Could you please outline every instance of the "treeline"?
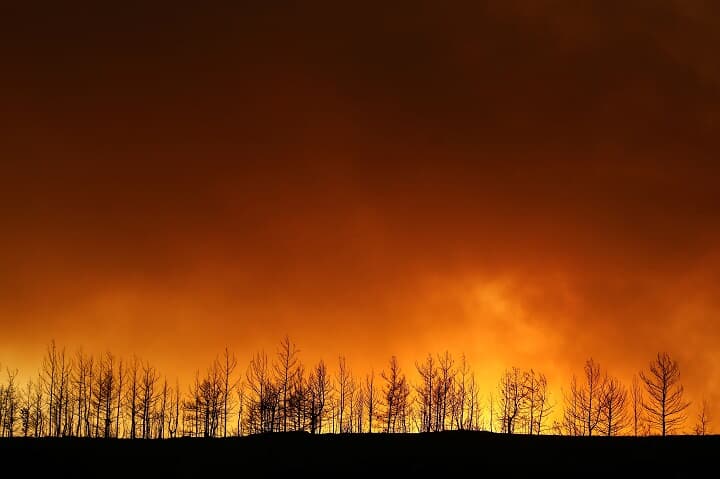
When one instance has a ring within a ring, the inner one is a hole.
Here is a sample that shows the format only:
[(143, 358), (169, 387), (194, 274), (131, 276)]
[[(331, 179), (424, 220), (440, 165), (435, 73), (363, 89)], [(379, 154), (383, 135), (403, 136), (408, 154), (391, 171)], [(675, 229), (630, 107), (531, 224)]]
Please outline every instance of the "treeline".
[[(394, 355), (383, 370), (360, 375), (353, 372), (342, 355), (332, 369), (323, 361), (307, 366), (301, 362), (297, 346), (285, 336), (272, 357), (264, 352), (255, 353), (243, 371), (235, 355), (226, 348), (202, 373), (198, 370), (190, 384), (182, 390), (178, 380), (170, 381), (146, 360), (120, 358), (110, 353), (94, 356), (78, 351), (72, 354), (50, 342), (37, 375), (20, 385), (17, 371), (5, 367), (5, 377), (0, 383), (0, 436), (127, 438), (221, 437), (284, 431), (306, 431), (313, 433), (425, 432), (451, 430), (487, 430), (507, 433), (580, 435), (667, 434), (678, 432), (687, 418), (688, 403), (684, 400), (678, 364), (665, 353), (659, 353), (647, 370), (634, 377), (630, 389), (601, 369), (593, 359), (587, 360), (582, 377), (573, 377), (559, 402), (551, 399), (546, 376), (534, 370), (508, 369), (502, 374), (496, 389), (481, 393), (475, 374), (464, 355), (457, 359), (447, 352), (415, 363), (416, 379), (410, 381)], [(710, 420), (707, 402), (703, 402), (697, 415), (696, 434), (707, 434)]]

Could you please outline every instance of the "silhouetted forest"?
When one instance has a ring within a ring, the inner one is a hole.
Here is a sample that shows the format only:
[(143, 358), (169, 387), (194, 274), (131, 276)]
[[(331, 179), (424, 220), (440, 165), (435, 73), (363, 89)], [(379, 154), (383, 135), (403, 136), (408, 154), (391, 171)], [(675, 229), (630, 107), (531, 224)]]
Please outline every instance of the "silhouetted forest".
[(463, 355), (432, 354), (414, 363), (414, 370), (407, 374), (393, 355), (381, 371), (357, 373), (342, 355), (331, 366), (322, 360), (312, 365), (303, 364), (297, 347), (286, 335), (271, 356), (263, 351), (254, 353), (247, 364), (240, 364), (236, 355), (227, 348), (209, 365), (196, 373), (191, 383), (183, 385), (166, 377), (150, 363), (137, 358), (122, 358), (108, 352), (95, 357), (80, 350), (71, 353), (51, 341), (46, 349), (39, 372), (20, 382), (18, 371), (6, 366), (0, 388), (0, 437), (58, 437), (154, 439), (189, 437), (221, 437), (297, 431), (312, 433), (400, 433), (460, 430), (532, 435), (548, 434), (573, 436), (662, 435), (692, 431), (700, 436), (710, 432), (710, 406), (704, 401), (696, 407), (697, 413), (689, 417), (690, 404), (684, 398), (678, 363), (665, 353), (658, 353), (628, 386), (607, 372), (593, 359), (587, 359), (581, 376), (573, 376), (559, 397), (551, 397), (546, 376), (538, 371), (509, 368), (501, 375), (495, 388), (485, 391), (480, 390), (474, 370)]

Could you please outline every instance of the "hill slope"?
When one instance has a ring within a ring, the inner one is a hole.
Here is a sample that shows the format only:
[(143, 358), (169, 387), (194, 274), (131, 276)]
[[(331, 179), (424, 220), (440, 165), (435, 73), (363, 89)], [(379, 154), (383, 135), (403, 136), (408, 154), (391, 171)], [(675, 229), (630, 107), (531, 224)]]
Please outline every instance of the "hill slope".
[(634, 472), (641, 477), (694, 477), (707, 468), (711, 478), (718, 472), (713, 469), (720, 446), (720, 436), (691, 436), (632, 438), (628, 437), (574, 437), (506, 435), (477, 432), (448, 432), (423, 434), (393, 434), (313, 435), (302, 433), (273, 434), (229, 439), (111, 440), (67, 438), (26, 439), (20, 438), (0, 440), (0, 457), (18, 464), (33, 477), (45, 472), (51, 477), (104, 477), (175, 477), (208, 476), (222, 473), (237, 477), (268, 475), (274, 477), (281, 475), (305, 477), (306, 473), (318, 476), (380, 477), (436, 474), (442, 477), (459, 474), (481, 477), (500, 474), (504, 476), (625, 477)]

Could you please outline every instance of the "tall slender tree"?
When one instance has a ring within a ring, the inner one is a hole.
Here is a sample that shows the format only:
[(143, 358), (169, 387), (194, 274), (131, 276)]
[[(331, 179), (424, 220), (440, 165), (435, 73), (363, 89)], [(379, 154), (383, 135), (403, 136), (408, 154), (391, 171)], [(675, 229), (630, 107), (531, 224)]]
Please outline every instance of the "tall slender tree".
[(648, 396), (643, 405), (648, 422), (658, 430), (664, 436), (677, 430), (686, 419), (686, 410), (690, 403), (683, 399), (684, 387), (679, 383), (680, 377), (679, 364), (665, 352), (657, 353), (656, 358), (650, 363), (648, 372), (641, 372), (640, 376), (645, 385)]
[(631, 401), (631, 407), (633, 435), (637, 437), (643, 420), (642, 410), (643, 406), (643, 395), (641, 385), (638, 377), (635, 373), (632, 378)]
[(294, 375), (298, 366), (298, 355), (299, 351), (294, 343), (286, 335), (281, 341), (277, 354), (278, 361), (275, 365), (275, 370), (278, 382), (279, 393), (282, 401), (281, 411), (283, 424), (282, 430), (287, 432), (288, 412), (288, 396), (291, 379)]
[(524, 376), (518, 367), (514, 367), (510, 370), (506, 370), (502, 376), (498, 387), (499, 409), (501, 414), (500, 419), (500, 424), (504, 433), (511, 434), (515, 432), (515, 425), (524, 403), (527, 390), (524, 385)]
[(374, 416), (376, 412), (376, 403), (377, 399), (374, 381), (375, 379), (375, 375), (373, 370), (371, 370), (370, 374), (366, 375), (365, 386), (365, 393), (366, 397), (368, 426), (367, 430), (368, 434), (373, 432), (373, 422)]
[(231, 377), (237, 365), (237, 359), (234, 353), (231, 353), (226, 345), (223, 356), (223, 367), (222, 371), (223, 375), (223, 437), (227, 436), (228, 405), (231, 400), (230, 392), (235, 388), (236, 382), (231, 382)]
[(709, 430), (710, 420), (711, 420), (710, 415), (709, 406), (707, 400), (703, 399), (699, 410), (697, 416), (697, 422), (695, 428), (695, 434), (704, 436), (710, 432)]
[(620, 382), (617, 378), (612, 377), (607, 379), (606, 385), (603, 392), (603, 399), (601, 423), (603, 432), (608, 436), (612, 436), (620, 434), (628, 425), (626, 404), (627, 396), (627, 390)]
[(337, 387), (337, 400), (338, 428), (340, 433), (346, 432), (347, 429), (345, 412), (348, 407), (351, 400), (351, 393), (353, 386), (351, 373), (347, 365), (345, 356), (340, 355), (338, 362)]
[(416, 362), (415, 364), (417, 371), (420, 376), (420, 384), (415, 388), (417, 393), (417, 400), (419, 404), (421, 417), (421, 429), (426, 432), (430, 432), (434, 424), (433, 417), (434, 393), (436, 385), (437, 369), (434, 358), (432, 354), (428, 354), (425, 361), (421, 363)]

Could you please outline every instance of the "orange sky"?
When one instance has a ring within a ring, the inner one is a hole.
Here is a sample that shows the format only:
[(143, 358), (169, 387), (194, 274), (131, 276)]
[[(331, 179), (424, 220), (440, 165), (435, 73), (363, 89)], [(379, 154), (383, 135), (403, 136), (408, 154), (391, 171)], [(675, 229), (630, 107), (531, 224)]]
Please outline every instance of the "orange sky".
[(258, 0), (227, 10), (186, 11), (181, 7), (77, 7), (34, 4), (2, 8), (10, 28), (1, 32), (0, 199), (0, 363), (35, 366), (51, 337), (68, 346), (138, 354), (154, 361), (168, 374), (185, 376), (229, 343), (243, 359), (262, 346), (271, 352), (283, 334), (291, 334), (308, 362), (345, 353), (356, 370), (381, 366), (395, 353), (407, 369), (429, 351), (466, 352), (489, 389), (505, 366), (533, 367), (546, 372), (557, 389), (591, 356), (625, 380), (663, 349), (678, 357), (689, 394), (720, 403), (720, 320), (720, 165), (719, 7), (700, 1), (594, 2), (443, 2), (376, 2), (319, 2), (302, 9), (271, 7)]

